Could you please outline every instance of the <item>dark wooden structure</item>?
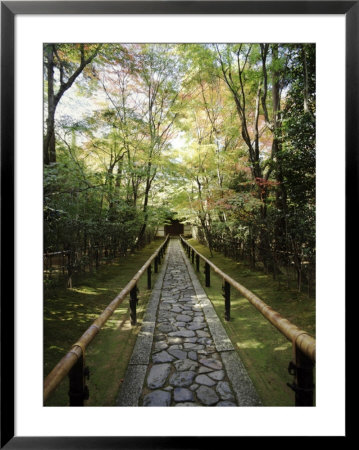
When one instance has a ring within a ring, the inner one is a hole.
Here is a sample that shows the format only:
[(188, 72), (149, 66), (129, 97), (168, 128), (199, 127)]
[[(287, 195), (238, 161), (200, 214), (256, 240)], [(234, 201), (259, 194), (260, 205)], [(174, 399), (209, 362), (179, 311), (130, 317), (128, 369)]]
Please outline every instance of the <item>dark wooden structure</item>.
[(165, 235), (178, 236), (184, 233), (184, 225), (178, 220), (172, 219), (170, 225), (165, 225), (164, 230)]

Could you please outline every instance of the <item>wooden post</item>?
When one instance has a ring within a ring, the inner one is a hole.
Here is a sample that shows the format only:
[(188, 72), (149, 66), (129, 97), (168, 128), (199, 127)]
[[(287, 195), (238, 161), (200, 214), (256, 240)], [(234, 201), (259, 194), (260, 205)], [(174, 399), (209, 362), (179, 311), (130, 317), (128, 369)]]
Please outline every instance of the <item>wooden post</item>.
[(295, 380), (293, 384), (287, 383), (287, 384), (295, 393), (295, 406), (314, 406), (314, 378), (313, 374), (314, 368), (314, 362), (299, 349), (294, 343), (293, 345), (294, 363), (291, 361), (288, 368), (290, 374), (295, 376)]
[(210, 287), (210, 267), (208, 263), (206, 261), (205, 266), (205, 272), (204, 270), (205, 276), (205, 285), (206, 287)]
[(85, 360), (83, 353), (76, 363), (71, 369), (69, 373), (69, 386), (70, 384), (69, 393), (69, 400), (70, 406), (84, 406), (84, 401), (88, 399), (89, 395), (88, 388), (85, 383), (85, 376), (89, 374), (88, 371), (86, 375), (84, 360)]
[(295, 402), (296, 406), (313, 406), (314, 394), (314, 386), (313, 373), (314, 365), (313, 361), (309, 358), (300, 350), (296, 346), (296, 381)]
[(155, 273), (158, 273), (158, 256), (156, 256), (154, 262), (155, 260), (155, 265), (154, 263), (155, 269)]
[(147, 269), (147, 287), (150, 291), (151, 287), (151, 277), (152, 269), (150, 264), (149, 267)]
[(230, 321), (230, 284), (226, 281), (224, 279), (223, 286), (223, 294), (225, 301), (225, 319), (226, 321)]
[(192, 256), (191, 254), (192, 258), (192, 264), (194, 264), (194, 255), (195, 253), (193, 249), (192, 250)]
[(137, 285), (136, 285), (131, 289), (130, 294), (130, 315), (131, 325), (136, 325), (137, 321), (136, 314), (136, 307), (138, 302), (137, 293), (138, 292)]
[(196, 271), (199, 272), (200, 258), (198, 254), (196, 254)]

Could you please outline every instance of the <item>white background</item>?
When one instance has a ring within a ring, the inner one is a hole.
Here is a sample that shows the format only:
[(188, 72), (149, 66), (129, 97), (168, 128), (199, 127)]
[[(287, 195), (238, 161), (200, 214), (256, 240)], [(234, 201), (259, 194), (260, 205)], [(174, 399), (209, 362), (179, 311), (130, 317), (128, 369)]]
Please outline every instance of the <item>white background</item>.
[[(258, 436), (305, 435), (336, 436), (345, 434), (344, 397), (345, 376), (344, 371), (344, 220), (345, 143), (344, 138), (345, 114), (345, 16), (273, 16), (269, 15), (239, 16), (235, 15), (217, 16), (152, 16), (148, 15), (118, 16), (45, 16), (17, 15), (16, 20), (16, 230), (16, 323), (16, 367), (16, 436)], [(317, 311), (317, 406), (313, 408), (276, 407), (250, 408), (203, 408), (199, 411), (195, 408), (43, 408), (42, 403), (42, 340), (43, 336), (42, 319), (43, 312), (42, 277), (42, 42), (313, 42), (317, 44)]]

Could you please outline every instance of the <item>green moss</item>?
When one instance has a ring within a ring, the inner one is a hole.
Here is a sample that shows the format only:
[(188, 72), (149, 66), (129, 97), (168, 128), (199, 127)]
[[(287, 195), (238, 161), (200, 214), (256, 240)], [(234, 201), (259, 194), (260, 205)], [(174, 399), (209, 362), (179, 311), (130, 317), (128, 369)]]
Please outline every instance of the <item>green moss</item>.
[[(243, 297), (231, 287), (231, 319), (228, 323), (224, 319), (224, 299), (222, 295), (222, 280), (211, 271), (211, 284), (209, 288), (205, 287), (203, 269), (203, 265), (197, 274), (203, 287), (214, 306), (233, 344), (237, 350), (265, 406), (294, 406), (294, 392), (287, 386), (287, 382), (293, 382), (293, 377), (288, 374), (287, 368), (292, 356), (292, 347), (290, 342), (274, 327)], [(275, 310), (294, 324), (315, 336), (315, 299), (304, 293), (296, 291), (294, 283), (288, 288), (286, 282), (280, 280), (275, 282), (272, 277), (259, 271), (252, 271), (243, 263), (234, 261), (215, 251), (211, 258), (208, 248), (192, 239), (188, 242), (223, 271), (250, 290)]]
[[(44, 378), (46, 376), (105, 308), (127, 284), (160, 244), (162, 241), (154, 241), (142, 250), (121, 259), (110, 265), (101, 266), (97, 273), (87, 274), (74, 280), (73, 289), (68, 289), (57, 287), (45, 291), (44, 302)], [(151, 291), (147, 290), (147, 278), (145, 274), (138, 283), (139, 291), (139, 302), (137, 308), (137, 326), (131, 326), (129, 319), (129, 296), (124, 300), (103, 327), (86, 351), (86, 364), (90, 369), (90, 378), (88, 382), (90, 397), (86, 404), (90, 406), (113, 406), (133, 349)], [(66, 377), (60, 385), (52, 394), (46, 402), (46, 406), (68, 406), (68, 378)], [(158, 276), (152, 271), (152, 286)]]

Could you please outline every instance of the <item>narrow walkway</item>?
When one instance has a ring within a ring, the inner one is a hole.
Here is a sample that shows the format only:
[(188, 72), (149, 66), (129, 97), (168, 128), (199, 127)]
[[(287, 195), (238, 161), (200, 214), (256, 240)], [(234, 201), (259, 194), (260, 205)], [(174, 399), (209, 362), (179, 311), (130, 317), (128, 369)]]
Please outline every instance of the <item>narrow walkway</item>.
[(260, 401), (251, 382), (220, 321), (198, 280), (178, 240), (172, 239), (169, 245), (166, 257), (154, 288), (144, 320), (117, 402), (118, 406), (260, 406)]

